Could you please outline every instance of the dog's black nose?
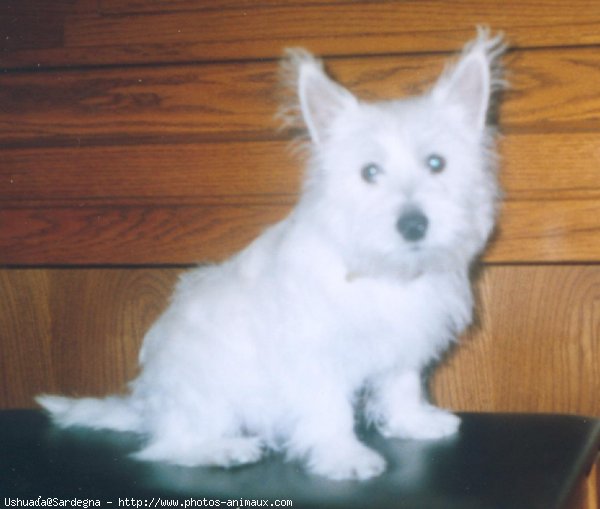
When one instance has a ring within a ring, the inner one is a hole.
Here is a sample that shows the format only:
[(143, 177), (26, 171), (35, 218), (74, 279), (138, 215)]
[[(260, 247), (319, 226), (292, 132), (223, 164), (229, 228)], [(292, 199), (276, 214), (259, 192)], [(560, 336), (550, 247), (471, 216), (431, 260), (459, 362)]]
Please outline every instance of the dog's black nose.
[(428, 226), (428, 219), (420, 210), (411, 210), (404, 213), (397, 222), (397, 228), (405, 240), (412, 242), (420, 240), (425, 236)]

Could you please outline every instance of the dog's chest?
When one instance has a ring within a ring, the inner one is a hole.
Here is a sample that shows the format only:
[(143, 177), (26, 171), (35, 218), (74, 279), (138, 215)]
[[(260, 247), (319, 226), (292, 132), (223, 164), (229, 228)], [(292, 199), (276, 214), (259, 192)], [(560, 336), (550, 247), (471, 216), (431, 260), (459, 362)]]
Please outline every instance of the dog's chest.
[(467, 324), (470, 318), (470, 293), (467, 285), (441, 277), (422, 276), (412, 281), (391, 281), (376, 279), (357, 279), (340, 288), (337, 300), (337, 317), (332, 317), (345, 345), (353, 356), (361, 355), (375, 363), (402, 361), (412, 364), (426, 362), (445, 348), (456, 332)]

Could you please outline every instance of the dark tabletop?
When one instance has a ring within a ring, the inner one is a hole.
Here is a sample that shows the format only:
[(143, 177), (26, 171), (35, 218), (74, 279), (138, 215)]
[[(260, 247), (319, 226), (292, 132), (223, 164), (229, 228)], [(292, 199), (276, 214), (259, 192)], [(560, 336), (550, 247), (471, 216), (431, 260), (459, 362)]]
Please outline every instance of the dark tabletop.
[(44, 414), (33, 410), (0, 411), (0, 496), (27, 499), (44, 497), (99, 500), (102, 507), (161, 507), (167, 499), (192, 502), (198, 507), (227, 507), (227, 500), (275, 508), (291, 500), (293, 508), (323, 508), (476, 509), (561, 509), (575, 486), (593, 462), (600, 442), (600, 421), (576, 416), (507, 414), (462, 414), (463, 421), (459, 434), (452, 438), (428, 442), (401, 440), (387, 440), (370, 431), (361, 433), (363, 439), (388, 459), (388, 470), (380, 477), (364, 482), (335, 482), (308, 475), (296, 464), (283, 462), (279, 455), (273, 455), (255, 465), (226, 470), (214, 468), (189, 468), (137, 462), (127, 456), (141, 445), (141, 439), (133, 435), (80, 429), (60, 430), (50, 424)]

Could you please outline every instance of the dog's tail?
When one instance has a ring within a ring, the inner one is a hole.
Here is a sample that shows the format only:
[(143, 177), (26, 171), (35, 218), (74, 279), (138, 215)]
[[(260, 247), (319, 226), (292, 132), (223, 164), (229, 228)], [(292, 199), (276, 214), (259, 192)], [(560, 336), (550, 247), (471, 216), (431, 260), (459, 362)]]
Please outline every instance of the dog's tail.
[(90, 398), (72, 398), (50, 395), (40, 395), (34, 399), (49, 413), (55, 423), (62, 427), (81, 426), (97, 429), (110, 429), (118, 431), (127, 431), (140, 432), (142, 420), (130, 396), (110, 396), (102, 399)]

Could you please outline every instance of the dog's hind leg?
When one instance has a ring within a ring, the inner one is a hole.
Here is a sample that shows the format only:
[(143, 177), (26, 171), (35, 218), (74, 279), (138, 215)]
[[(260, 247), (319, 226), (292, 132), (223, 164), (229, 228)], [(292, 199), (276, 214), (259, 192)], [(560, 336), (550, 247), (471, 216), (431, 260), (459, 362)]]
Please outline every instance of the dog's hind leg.
[(237, 416), (228, 410), (228, 406), (221, 401), (199, 398), (192, 402), (190, 397), (186, 399), (187, 405), (178, 397), (171, 396), (169, 400), (153, 401), (149, 412), (145, 415), (148, 426), (148, 441), (142, 450), (132, 455), (136, 459), (147, 461), (162, 461), (167, 463), (185, 466), (211, 466), (230, 467), (258, 461), (263, 454), (263, 443), (259, 438), (245, 433), (243, 423)]
[(166, 437), (151, 441), (144, 449), (132, 456), (137, 459), (147, 461), (162, 461), (173, 464), (191, 467), (196, 466), (209, 466), (232, 467), (259, 461), (263, 452), (262, 442), (256, 437), (235, 436), (231, 437), (223, 437), (212, 439), (195, 437), (190, 440), (186, 440), (181, 437)]

